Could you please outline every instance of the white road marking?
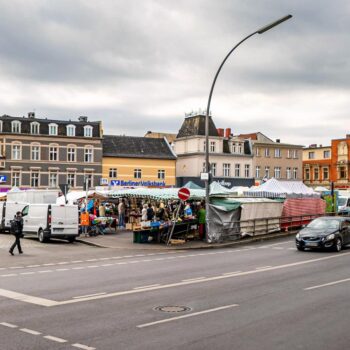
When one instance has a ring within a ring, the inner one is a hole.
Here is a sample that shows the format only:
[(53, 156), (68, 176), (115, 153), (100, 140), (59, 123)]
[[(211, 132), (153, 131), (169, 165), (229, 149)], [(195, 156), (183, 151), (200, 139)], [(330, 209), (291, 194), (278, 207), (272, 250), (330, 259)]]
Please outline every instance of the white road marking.
[(18, 326), (16, 325), (5, 322), (1, 322), (0, 325), (10, 328), (18, 328)]
[(53, 263), (46, 263), (42, 264), (42, 266), (52, 266), (56, 264)]
[(151, 284), (153, 285), (149, 285), (138, 287), (132, 288), (136, 290), (139, 289), (145, 289), (153, 287), (160, 286), (160, 284)]
[(60, 269), (56, 269), (56, 271), (69, 271), (69, 269), (67, 268), (58, 268)]
[(87, 266), (87, 268), (97, 268), (100, 266), (94, 265), (89, 265), (91, 266)]
[(74, 344), (72, 344), (72, 346), (80, 349), (89, 350), (94, 350), (97, 348), (87, 346), (82, 344), (76, 343)]
[(81, 270), (85, 268), (86, 267), (73, 267), (72, 270)]
[(9, 269), (20, 269), (25, 267), (22, 266), (12, 266), (14, 267), (9, 267)]
[(239, 273), (242, 271), (235, 271), (233, 272), (228, 272), (221, 274), (224, 275), (230, 275)]
[(91, 262), (99, 260), (95, 258), (93, 259), (84, 260), (87, 262)]
[(21, 272), (20, 275), (31, 275), (36, 273), (32, 271), (33, 272)]
[(38, 305), (43, 306), (54, 306), (58, 305), (58, 302), (38, 297), (36, 297), (24, 294), (11, 291), (10, 290), (0, 289), (0, 296), (15, 300), (24, 302)]
[(81, 263), (84, 261), (80, 260), (74, 260), (76, 261), (71, 261), (71, 263)]
[(103, 295), (107, 293), (105, 292), (101, 292), (99, 293), (92, 294), (88, 295), (85, 295), (73, 297), (74, 299), (83, 298), (94, 296)]
[(17, 274), (3, 274), (5, 275), (1, 275), (1, 277), (10, 277), (17, 276)]
[(271, 266), (265, 266), (261, 267), (257, 267), (256, 270), (264, 269), (271, 268)]
[(193, 313), (175, 317), (161, 320), (144, 324), (138, 325), (137, 328), (145, 328), (147, 327), (165, 323), (187, 318), (210, 313), (219, 311), (232, 308), (239, 306), (238, 304), (230, 304), (232, 305), (228, 305), (211, 309), (205, 310), (198, 312)]
[(54, 271), (52, 270), (41, 270), (43, 271), (38, 271), (38, 273), (50, 273)]
[(46, 338), (46, 339), (60, 343), (66, 343), (67, 341), (67, 340), (60, 338), (49, 335), (47, 335), (43, 337)]
[(181, 281), (183, 282), (193, 281), (205, 279), (207, 277), (196, 277), (198, 278), (185, 279)]
[(27, 267), (28, 268), (39, 267), (42, 265), (29, 265), (25, 267)]
[(30, 334), (35, 335), (40, 335), (43, 334), (37, 331), (25, 328), (21, 328), (20, 331)]
[(303, 289), (305, 290), (311, 290), (320, 288), (334, 285), (347, 282), (350, 282), (350, 278), (346, 279), (340, 280), (332, 282), (331, 282), (324, 284), (310, 287), (306, 288)]

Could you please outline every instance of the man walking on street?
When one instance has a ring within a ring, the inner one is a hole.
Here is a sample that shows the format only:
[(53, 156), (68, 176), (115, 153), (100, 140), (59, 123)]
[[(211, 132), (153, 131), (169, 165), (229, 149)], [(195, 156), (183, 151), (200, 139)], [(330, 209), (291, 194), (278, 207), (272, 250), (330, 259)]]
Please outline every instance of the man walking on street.
[(20, 255), (21, 254), (23, 253), (20, 242), (20, 238), (22, 238), (23, 234), (23, 221), (21, 212), (17, 212), (14, 218), (11, 222), (11, 233), (15, 235), (15, 241), (8, 252), (12, 255), (14, 255), (13, 251), (17, 245), (17, 247)]

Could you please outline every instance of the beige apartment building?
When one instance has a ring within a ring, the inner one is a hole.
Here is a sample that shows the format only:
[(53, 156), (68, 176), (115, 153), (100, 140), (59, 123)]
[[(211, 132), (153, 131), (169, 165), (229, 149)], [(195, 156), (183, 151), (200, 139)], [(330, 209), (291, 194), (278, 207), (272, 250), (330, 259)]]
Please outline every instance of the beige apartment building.
[(282, 180), (294, 180), (303, 181), (302, 153), (303, 151), (303, 146), (291, 144), (281, 143), (278, 139), (274, 141), (260, 132), (239, 135), (240, 138), (249, 139), (252, 144), (254, 157), (253, 162), (254, 175), (256, 184), (258, 184), (264, 179), (274, 178)]

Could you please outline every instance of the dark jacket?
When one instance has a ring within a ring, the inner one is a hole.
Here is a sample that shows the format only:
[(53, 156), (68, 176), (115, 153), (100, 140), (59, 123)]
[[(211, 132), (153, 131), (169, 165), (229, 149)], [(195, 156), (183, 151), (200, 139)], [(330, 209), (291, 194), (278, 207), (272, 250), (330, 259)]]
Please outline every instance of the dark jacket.
[(11, 222), (11, 233), (15, 235), (16, 236), (21, 236), (23, 232), (23, 218), (21, 217), (15, 216), (13, 220)]

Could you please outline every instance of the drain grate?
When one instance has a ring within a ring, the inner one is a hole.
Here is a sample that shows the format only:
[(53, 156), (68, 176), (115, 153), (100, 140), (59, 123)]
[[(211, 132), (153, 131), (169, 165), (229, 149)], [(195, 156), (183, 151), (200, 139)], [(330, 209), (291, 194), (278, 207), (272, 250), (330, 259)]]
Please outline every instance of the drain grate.
[(155, 307), (154, 310), (163, 312), (172, 313), (177, 313), (182, 312), (191, 311), (191, 308), (184, 306), (157, 306), (159, 307)]

